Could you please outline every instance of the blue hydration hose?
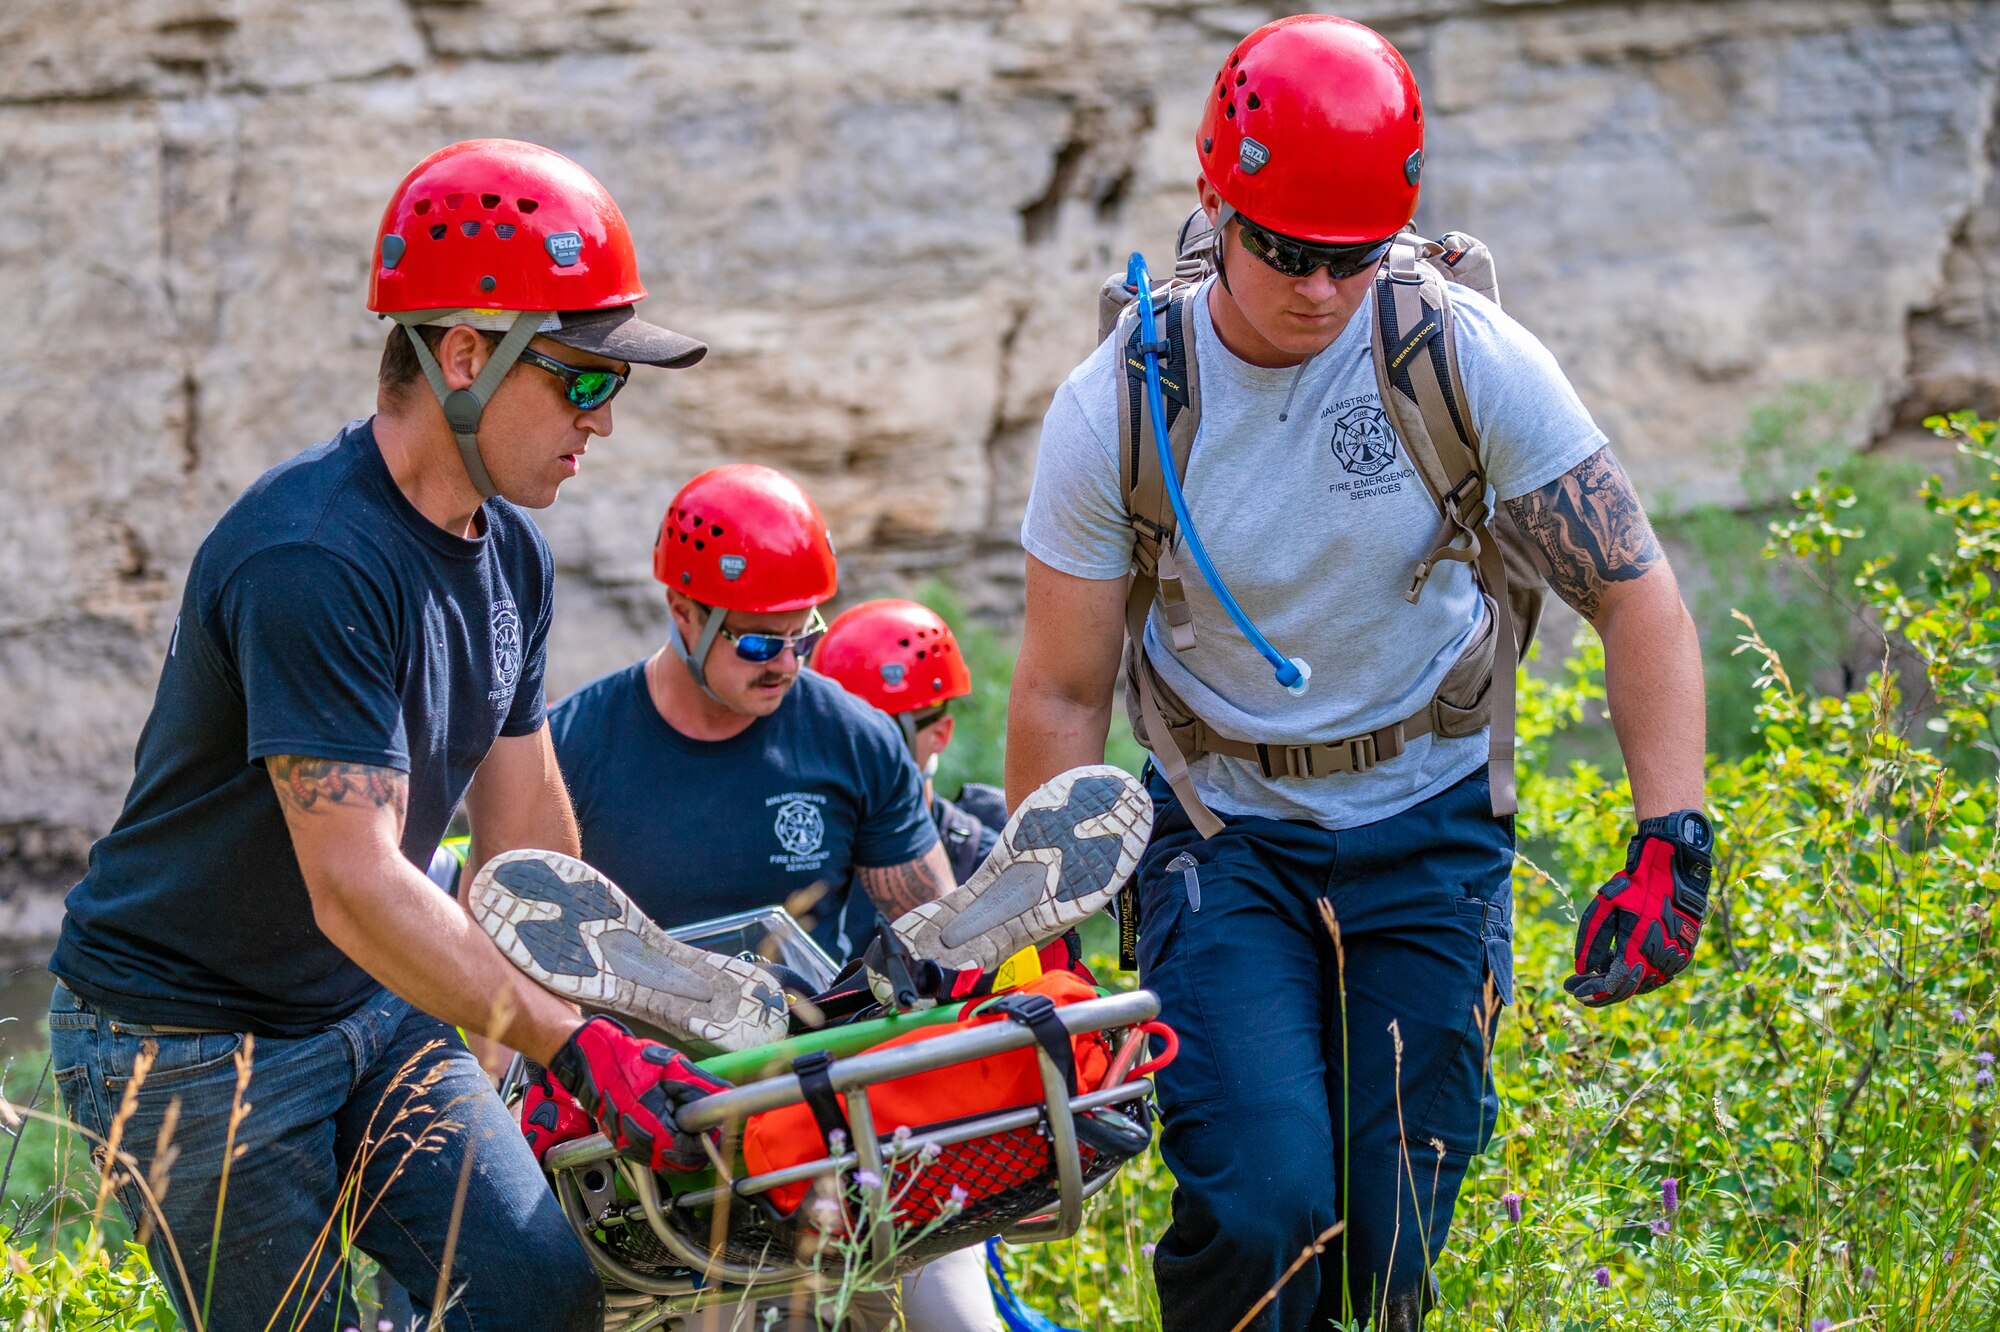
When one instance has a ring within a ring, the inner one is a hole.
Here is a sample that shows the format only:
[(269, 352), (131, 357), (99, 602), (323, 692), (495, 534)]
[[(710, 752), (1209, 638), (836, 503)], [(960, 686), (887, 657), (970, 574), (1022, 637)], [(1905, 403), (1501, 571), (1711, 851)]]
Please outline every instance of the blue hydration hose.
[(1008, 1332), (1075, 1332), (1055, 1323), (1044, 1315), (1022, 1304), (1008, 1280), (1001, 1255), (1001, 1245), (998, 1238), (988, 1238), (985, 1246), (989, 1272), (996, 1308)]
[(1304, 658), (1286, 658), (1260, 632), (1237, 603), (1210, 560), (1194, 526), (1183, 493), (1166, 433), (1164, 401), (1159, 368), (1159, 349), (1149, 273), (1143, 253), (1133, 252), (1128, 263), (1125, 285), (1137, 295), (1140, 346), (1145, 359), (1147, 403), (1165, 488), (1177, 521), (1179, 534), (1206, 583), (1242, 634), (1272, 666), (1276, 681), (1294, 695), (1305, 694), (1311, 672)]

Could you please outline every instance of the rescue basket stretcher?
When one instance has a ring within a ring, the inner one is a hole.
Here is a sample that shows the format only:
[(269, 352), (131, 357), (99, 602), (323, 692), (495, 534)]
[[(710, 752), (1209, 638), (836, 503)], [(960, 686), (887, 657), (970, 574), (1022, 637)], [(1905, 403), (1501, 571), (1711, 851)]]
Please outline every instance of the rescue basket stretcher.
[[(829, 1195), (850, 1200), (836, 1218), (893, 1216), (890, 1225), (857, 1224), (855, 1236), (883, 1272), (901, 1273), (996, 1235), (1016, 1244), (1067, 1238), (1079, 1229), (1085, 1203), (1151, 1143), (1146, 1029), (1160, 1008), (1154, 994), (1138, 989), (1064, 1004), (1053, 1011), (1069, 1036), (1101, 1040), (1110, 1057), (1099, 1086), (1075, 1094), (1044, 1041), (1019, 1021), (996, 1021), (880, 1048), (905, 1033), (954, 1022), (990, 999), (868, 1019), (701, 1061), (705, 1069), (739, 1085), (686, 1106), (677, 1117), (682, 1128), (699, 1134), (719, 1130), (730, 1166), (687, 1175), (657, 1174), (619, 1155), (602, 1133), (556, 1145), (544, 1164), (562, 1210), (609, 1289), (611, 1309), (628, 1332), (658, 1327), (702, 1307), (811, 1291), (820, 1281), (810, 1258), (817, 1231), (810, 1199)], [(899, 1133), (878, 1122), (870, 1094), (899, 1079), (950, 1069), (1030, 1049), (1039, 1075), (1039, 1097)], [(747, 1127), (755, 1118), (799, 1106), (809, 1098), (792, 1061), (824, 1053), (819, 1066), (844, 1105), (844, 1136), (784, 1168), (752, 1172), (741, 1149)]]

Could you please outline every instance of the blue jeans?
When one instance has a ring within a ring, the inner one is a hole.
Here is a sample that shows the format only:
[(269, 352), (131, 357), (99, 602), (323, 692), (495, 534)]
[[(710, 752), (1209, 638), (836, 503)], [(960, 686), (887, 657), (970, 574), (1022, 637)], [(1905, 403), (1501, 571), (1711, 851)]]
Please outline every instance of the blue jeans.
[[(517, 1127), (473, 1056), (451, 1028), (384, 991), (326, 1032), (295, 1039), (256, 1038), (235, 1155), (223, 1192), (222, 1169), (243, 1034), (162, 1031), (99, 1013), (58, 983), (51, 1001), (50, 1028), (57, 1083), (70, 1116), (95, 1135), (108, 1133), (144, 1045), (157, 1051), (120, 1142), (150, 1174), (169, 1106), (179, 1105), (162, 1209), (199, 1309), (207, 1283), (219, 1195), (224, 1202), (206, 1325), (212, 1330), (333, 1329), (354, 1320), (342, 1241), (372, 1256), (409, 1291), (419, 1312), (431, 1312), (460, 1178), (467, 1188), (448, 1279), (451, 1295), (442, 1326), (456, 1330), (597, 1328), (602, 1320), (602, 1288)], [(192, 1326), (173, 1254), (155, 1229), (149, 1245), (153, 1266)], [(148, 1214), (139, 1189), (127, 1181), (117, 1195), (136, 1231)]]
[[(1265, 1332), (1298, 1332), (1392, 1308), (1377, 1324), (1411, 1326), (1432, 1299), (1432, 1275), (1469, 1160), (1488, 1143), (1498, 1114), (1489, 1056), (1500, 1003), (1511, 1002), (1511, 820), (1493, 817), (1483, 770), (1395, 817), (1343, 831), (1259, 817), (1229, 817), (1217, 837), (1203, 841), (1157, 776), (1151, 786), (1159, 812), (1153, 841), (1139, 867), (1141, 976), (1182, 1040), (1178, 1059), (1158, 1075), (1163, 1156), (1176, 1181), (1171, 1224), (1156, 1249), (1155, 1271), (1166, 1332), (1229, 1330), (1322, 1231), (1342, 1219), (1347, 1229), (1289, 1280), (1252, 1326)], [(1338, 953), (1317, 904), (1329, 903), (1341, 929)]]

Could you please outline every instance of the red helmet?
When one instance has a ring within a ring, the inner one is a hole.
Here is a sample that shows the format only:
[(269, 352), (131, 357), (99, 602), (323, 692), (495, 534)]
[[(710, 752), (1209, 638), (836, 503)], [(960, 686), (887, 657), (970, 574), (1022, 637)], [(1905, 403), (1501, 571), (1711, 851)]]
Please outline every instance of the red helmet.
[(1261, 226), (1290, 237), (1328, 246), (1379, 241), (1407, 227), (1416, 210), (1423, 153), (1422, 111), (1415, 80), (1405, 60), (1388, 41), (1367, 26), (1328, 15), (1298, 15), (1266, 24), (1242, 39), (1221, 68), (1206, 104), (1196, 141), (1203, 174), (1228, 206)]
[(404, 179), (385, 208), (378, 234), (367, 308), (378, 313), (463, 309), (561, 311), (597, 310), (634, 304), (645, 297), (627, 224), (609, 193), (588, 171), (557, 152), (527, 142), (483, 138), (450, 145), (420, 162)]
[(843, 612), (830, 625), (813, 658), (812, 667), (833, 678), (849, 692), (891, 714), (916, 711), (971, 692), (971, 676), (951, 630), (940, 616), (917, 602), (899, 599), (880, 599), (861, 603)]
[(662, 583), (713, 609), (763, 613), (795, 611), (812, 607), (832, 597), (837, 589), (836, 561), (823, 516), (803, 489), (786, 475), (759, 464), (737, 463), (714, 468), (691, 479), (673, 499), (663, 519), (654, 549), (654, 573)]

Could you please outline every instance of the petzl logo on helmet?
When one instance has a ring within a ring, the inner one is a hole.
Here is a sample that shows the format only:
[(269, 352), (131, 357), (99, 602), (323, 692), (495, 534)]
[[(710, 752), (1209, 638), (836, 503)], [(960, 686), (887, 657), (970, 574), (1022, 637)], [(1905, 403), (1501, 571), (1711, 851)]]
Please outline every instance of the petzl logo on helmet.
[(1410, 153), (1404, 164), (1404, 172), (1407, 183), (1413, 186), (1418, 184), (1421, 174), (1423, 163), (1423, 152), (1421, 148)]
[(725, 579), (729, 581), (737, 581), (746, 570), (747, 564), (745, 557), (738, 555), (724, 555), (719, 558), (720, 569)]
[(1271, 155), (1270, 150), (1256, 139), (1247, 137), (1241, 141), (1239, 152), (1239, 161), (1241, 169), (1245, 174), (1255, 174), (1270, 162)]
[(896, 662), (882, 663), (879, 669), (882, 678), (886, 685), (892, 688), (900, 687), (904, 682), (906, 675), (906, 667), (904, 663)]
[(582, 238), (577, 232), (566, 231), (552, 234), (545, 239), (545, 247), (556, 265), (564, 267), (572, 266), (579, 260), (582, 247)]

